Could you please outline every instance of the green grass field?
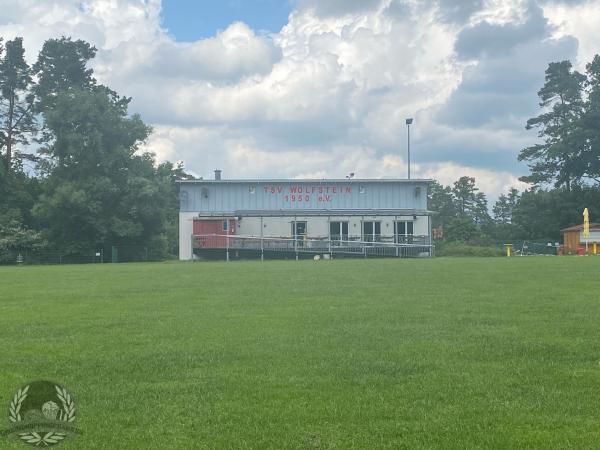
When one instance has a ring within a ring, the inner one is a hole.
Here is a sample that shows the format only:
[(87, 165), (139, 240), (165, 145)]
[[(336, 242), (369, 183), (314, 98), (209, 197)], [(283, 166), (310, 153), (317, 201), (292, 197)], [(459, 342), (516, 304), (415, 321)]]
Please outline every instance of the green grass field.
[[(68, 449), (598, 449), (600, 442), (600, 258), (515, 257), (481, 259), (363, 260), (209, 263), (173, 263), (0, 268), (0, 411), (7, 411), (14, 391), (28, 381), (44, 378), (61, 382), (76, 395), (78, 426), (84, 433), (59, 447)], [(0, 437), (0, 448), (27, 448), (20, 444)], [(7, 424), (7, 412), (2, 412), (0, 430)]]

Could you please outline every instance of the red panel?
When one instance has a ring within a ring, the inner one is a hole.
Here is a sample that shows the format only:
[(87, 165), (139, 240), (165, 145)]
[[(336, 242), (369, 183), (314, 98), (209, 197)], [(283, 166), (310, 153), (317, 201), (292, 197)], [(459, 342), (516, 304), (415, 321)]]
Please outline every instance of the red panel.
[(193, 231), (194, 235), (217, 234), (225, 234), (222, 229), (222, 220), (194, 220)]
[(210, 235), (196, 240), (196, 246), (203, 248), (226, 248), (227, 244), (225, 235), (235, 235), (236, 230), (235, 221), (234, 219), (229, 219), (229, 225), (230, 229), (228, 234), (226, 230), (223, 230), (223, 219), (196, 219), (193, 223), (193, 233), (195, 236), (204, 235)]

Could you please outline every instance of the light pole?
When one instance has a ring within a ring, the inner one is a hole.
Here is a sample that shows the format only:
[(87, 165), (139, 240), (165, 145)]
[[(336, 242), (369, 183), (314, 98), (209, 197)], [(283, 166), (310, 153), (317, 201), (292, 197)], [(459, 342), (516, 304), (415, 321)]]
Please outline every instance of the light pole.
[(408, 156), (407, 160), (408, 164), (408, 177), (409, 181), (411, 179), (410, 164), (410, 126), (413, 122), (413, 118), (407, 118), (406, 121), (408, 135)]

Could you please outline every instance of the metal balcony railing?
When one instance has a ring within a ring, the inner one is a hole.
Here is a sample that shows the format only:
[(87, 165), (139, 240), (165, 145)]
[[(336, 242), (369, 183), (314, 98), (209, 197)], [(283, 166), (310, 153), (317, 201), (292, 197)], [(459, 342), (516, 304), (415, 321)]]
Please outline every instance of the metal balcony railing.
[(239, 256), (240, 252), (245, 255), (254, 255), (261, 258), (272, 256), (277, 257), (288, 255), (294, 255), (298, 258), (313, 255), (333, 256), (338, 255), (370, 257), (427, 257), (434, 256), (434, 249), (429, 236), (376, 237), (372, 240), (364, 240), (360, 237), (346, 237), (334, 236), (330, 238), (305, 236), (297, 238), (244, 236), (237, 235), (206, 234), (192, 236), (193, 248), (196, 254), (205, 251), (225, 251), (227, 260), (232, 253)]

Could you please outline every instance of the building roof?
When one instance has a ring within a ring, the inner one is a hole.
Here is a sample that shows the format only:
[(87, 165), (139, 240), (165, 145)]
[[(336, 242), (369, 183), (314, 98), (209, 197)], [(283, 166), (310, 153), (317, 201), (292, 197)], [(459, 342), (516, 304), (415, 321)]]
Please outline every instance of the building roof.
[(319, 183), (327, 184), (338, 183), (416, 183), (414, 182), (422, 183), (434, 181), (431, 179), (395, 179), (391, 178), (387, 179), (368, 179), (345, 178), (341, 179), (223, 179), (219, 180), (209, 179), (185, 180), (179, 180), (176, 182), (183, 184), (199, 184), (212, 183), (216, 184), (239, 183), (271, 184), (282, 183), (310, 183), (314, 184)]
[[(578, 231), (582, 231), (584, 226), (582, 223), (581, 225), (577, 225), (566, 228), (561, 230), (561, 232)], [(590, 231), (600, 231), (600, 223), (590, 223), (589, 228), (590, 226)]]

